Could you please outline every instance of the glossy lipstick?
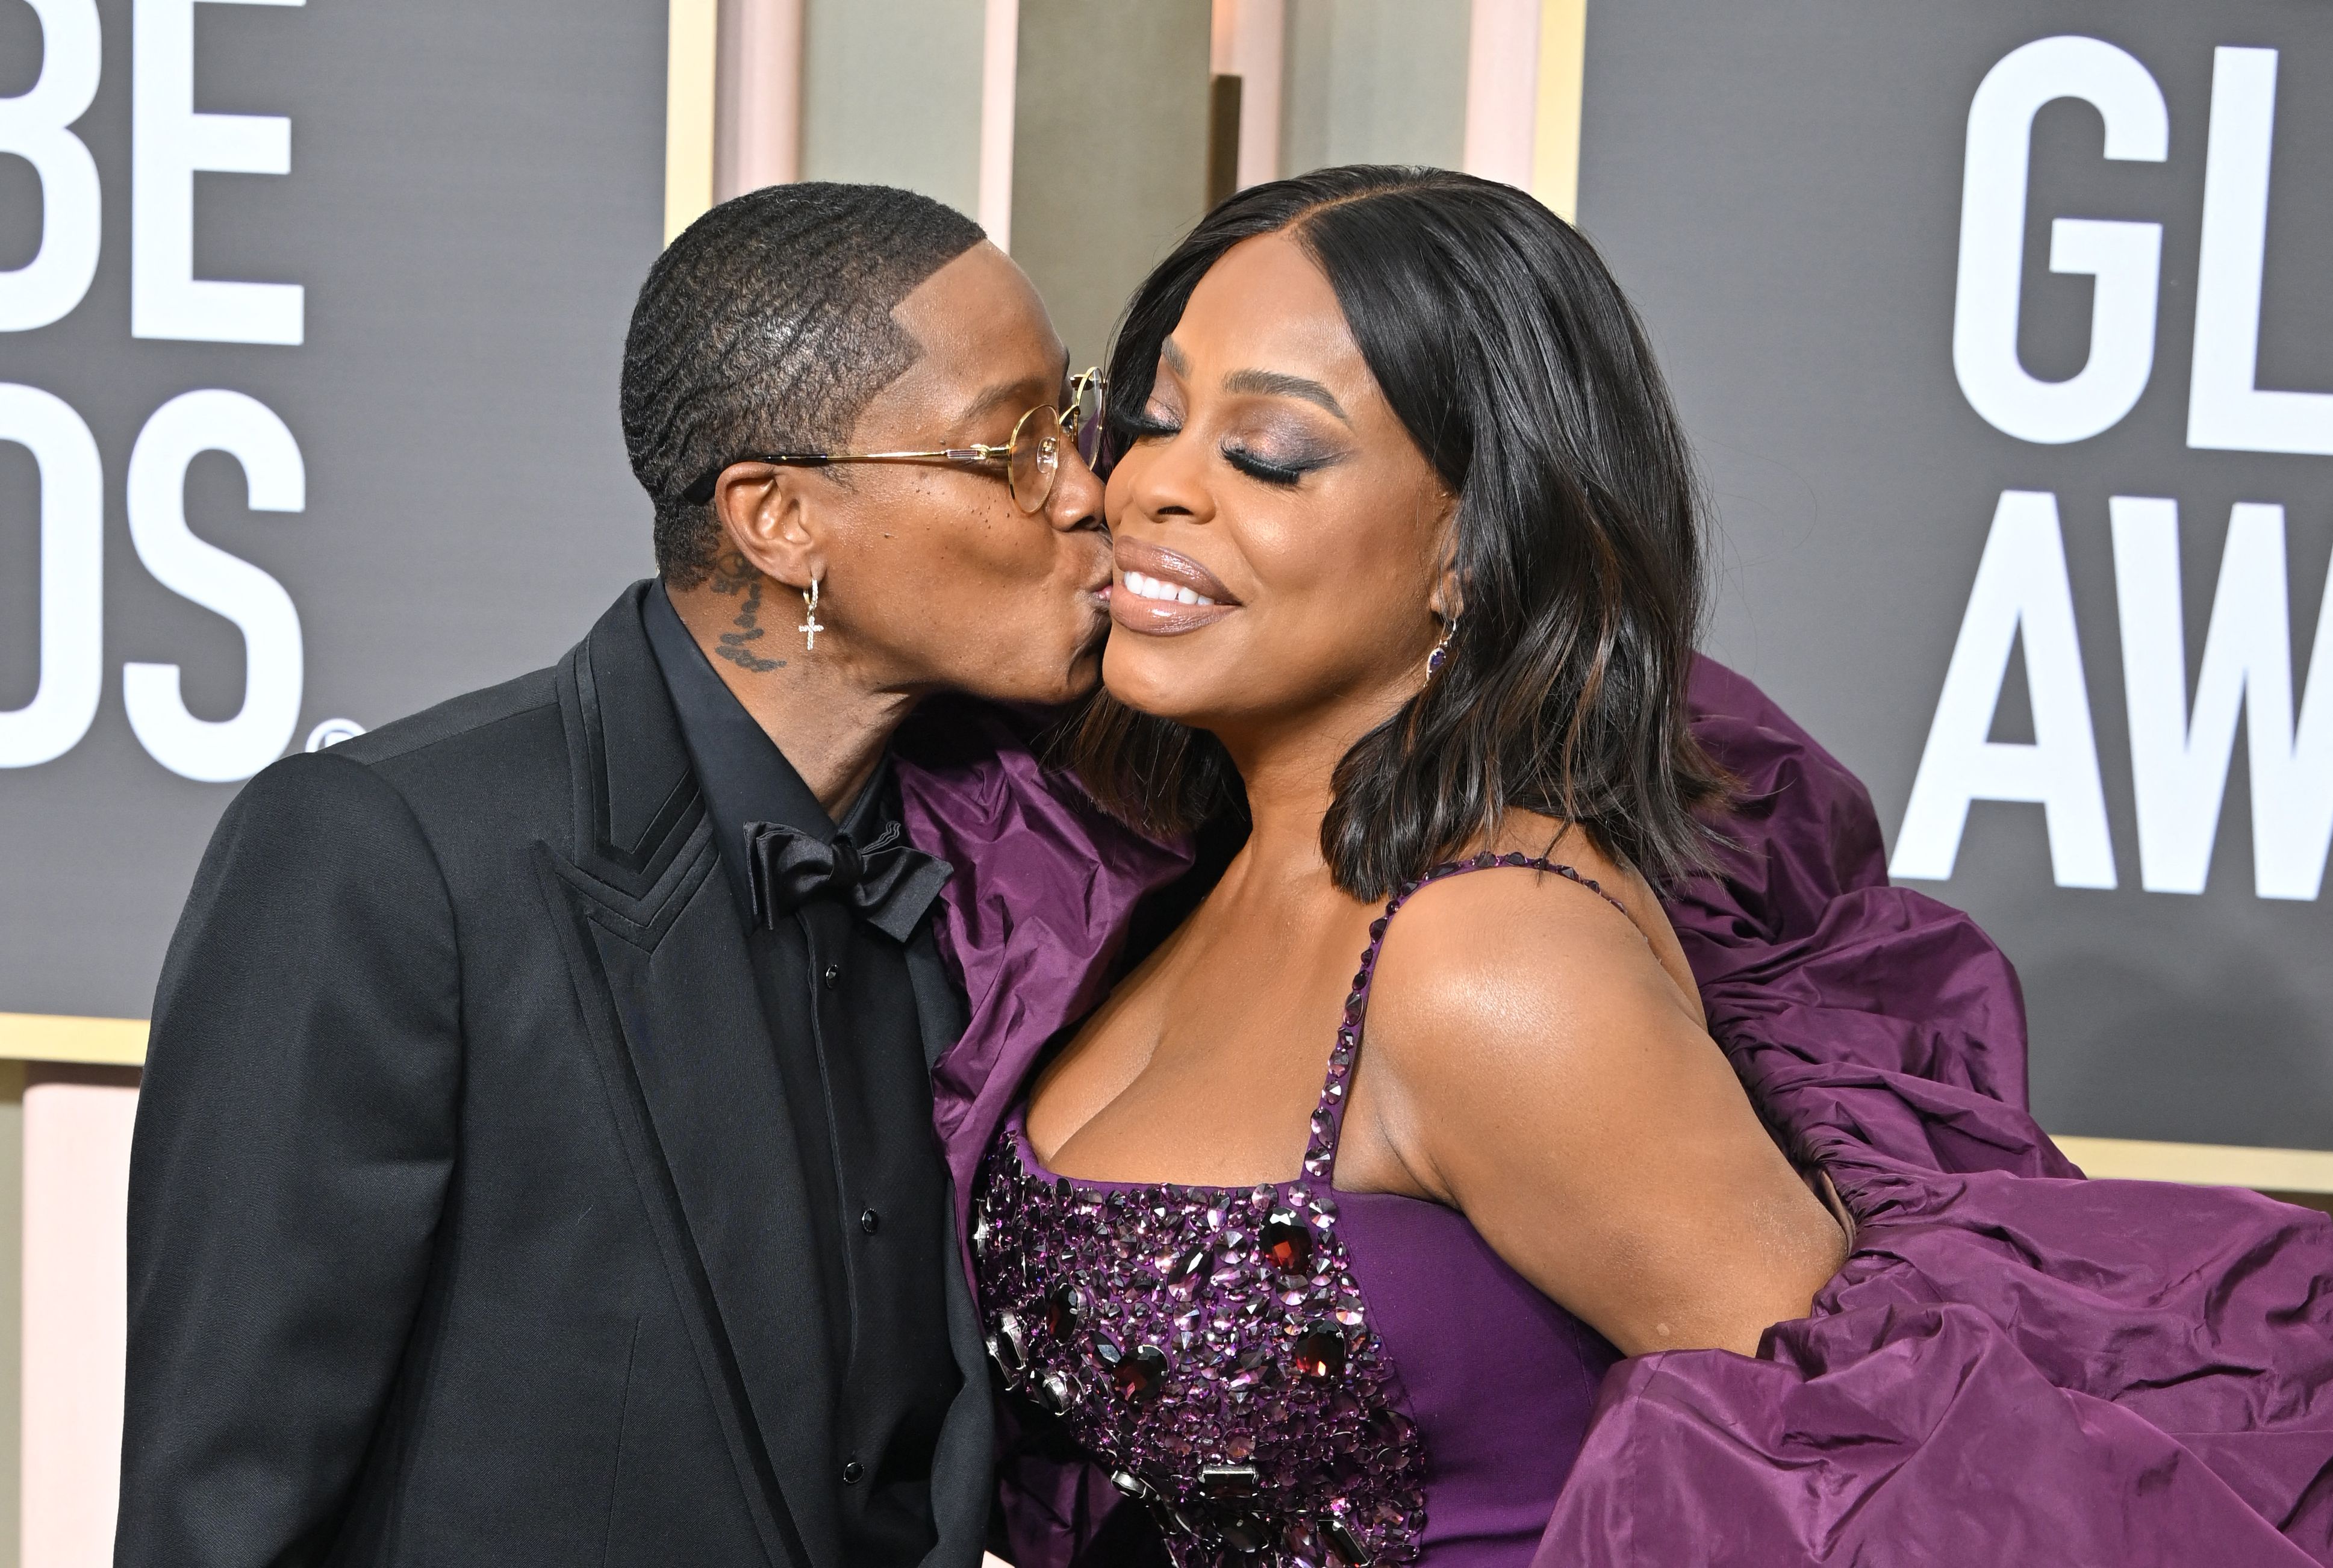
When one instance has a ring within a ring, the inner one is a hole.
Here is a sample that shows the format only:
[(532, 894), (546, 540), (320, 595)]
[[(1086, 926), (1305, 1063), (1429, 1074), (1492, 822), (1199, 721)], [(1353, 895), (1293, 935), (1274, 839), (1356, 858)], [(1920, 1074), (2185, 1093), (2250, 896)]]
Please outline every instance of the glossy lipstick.
[(1122, 536), (1113, 543), (1118, 578), (1109, 598), (1113, 623), (1129, 631), (1156, 636), (1181, 635), (1213, 624), (1240, 608), (1240, 602), (1211, 570), (1187, 556)]

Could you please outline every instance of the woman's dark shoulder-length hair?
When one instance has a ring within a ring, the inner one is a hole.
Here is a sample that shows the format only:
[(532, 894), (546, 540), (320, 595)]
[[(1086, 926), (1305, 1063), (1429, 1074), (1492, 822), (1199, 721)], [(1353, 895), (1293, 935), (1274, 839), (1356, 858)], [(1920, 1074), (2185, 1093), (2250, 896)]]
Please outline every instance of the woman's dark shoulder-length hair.
[[(1161, 349), (1202, 275), (1241, 240), (1285, 231), (1319, 263), (1379, 388), (1457, 505), (1454, 550), (1464, 608), (1443, 666), (1397, 713), (1351, 748), (1336, 770), (1321, 847), (1338, 886), (1355, 897), (1376, 901), (1497, 828), (1507, 809), (1529, 809), (1579, 826), (1600, 849), (1658, 881), (1705, 864), (1711, 836), (1702, 818), (1725, 798), (1726, 779), (1689, 734), (1684, 690), (1702, 608), (1703, 544), (1693, 462), (1643, 327), (1587, 239), (1520, 189), (1443, 169), (1347, 166), (1254, 186), (1216, 207), (1146, 280), (1128, 304), (1109, 358), (1112, 407), (1138, 410), (1147, 398)], [(1244, 805), (1230, 760), (1212, 736), (1128, 709), (1103, 693), (1074, 731), (1074, 764), (1102, 805), (1152, 832), (1184, 832)]]

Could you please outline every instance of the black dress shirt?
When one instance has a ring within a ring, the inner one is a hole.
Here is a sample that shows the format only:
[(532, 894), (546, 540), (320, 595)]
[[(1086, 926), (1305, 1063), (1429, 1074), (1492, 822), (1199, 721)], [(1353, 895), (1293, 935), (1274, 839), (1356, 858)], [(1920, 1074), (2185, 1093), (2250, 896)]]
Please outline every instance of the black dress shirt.
[[(647, 594), (643, 617), (718, 838), (719, 856), (744, 922), (811, 1201), (818, 1256), (800, 1261), (819, 1273), (830, 1364), (840, 1369), (833, 1425), (846, 1561), (854, 1565), (917, 1564), (936, 1541), (929, 1497), (935, 1445), (963, 1377), (950, 1349), (943, 1272), (956, 1266), (946, 1242), (947, 1176), (934, 1129), (926, 1048), (903, 946), (857, 918), (836, 898), (817, 896), (765, 929), (754, 923), (744, 833), (748, 822), (775, 822), (827, 841), (840, 829), (868, 846), (898, 817), (897, 789), (887, 760), (837, 825), (786, 759), (717, 675), (658, 584)], [(929, 942), (928, 918), (913, 940)]]

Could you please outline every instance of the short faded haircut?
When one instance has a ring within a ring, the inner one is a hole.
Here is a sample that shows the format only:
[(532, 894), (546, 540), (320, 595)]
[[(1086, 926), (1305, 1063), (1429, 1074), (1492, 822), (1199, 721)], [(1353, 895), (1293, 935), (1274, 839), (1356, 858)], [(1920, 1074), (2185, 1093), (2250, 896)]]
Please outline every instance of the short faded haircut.
[(892, 310), (928, 277), (984, 238), (976, 223), (936, 201), (909, 191), (869, 184), (804, 183), (767, 186), (715, 206), (674, 241), (651, 268), (630, 319), (621, 377), (621, 419), (633, 473), (655, 503), (654, 541), (658, 570), (675, 587), (694, 588), (710, 573), (721, 540), (713, 505), (686, 502), (682, 492), (713, 465), (752, 451), (822, 450), (843, 445), (868, 403), (917, 359), (921, 348), (892, 318)]

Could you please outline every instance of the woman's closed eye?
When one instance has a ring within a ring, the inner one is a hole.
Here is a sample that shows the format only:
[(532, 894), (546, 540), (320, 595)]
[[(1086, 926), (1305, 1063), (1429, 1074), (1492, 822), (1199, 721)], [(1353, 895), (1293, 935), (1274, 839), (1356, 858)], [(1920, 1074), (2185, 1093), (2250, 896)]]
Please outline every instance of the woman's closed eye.
[(1106, 415), (1108, 421), (1120, 435), (1133, 441), (1167, 437), (1178, 435), (1181, 429), (1180, 416), (1153, 406), (1136, 409), (1109, 409)]
[(1332, 454), (1307, 452), (1284, 454), (1263, 453), (1227, 440), (1219, 449), (1225, 461), (1237, 471), (1262, 483), (1288, 488), (1298, 484), (1305, 475), (1336, 461)]
[[(1280, 487), (1293, 487), (1306, 475), (1338, 461), (1339, 454), (1322, 450), (1305, 443), (1270, 445), (1261, 448), (1236, 438), (1225, 438), (1218, 449), (1224, 461), (1236, 471), (1259, 482)], [(1154, 403), (1136, 409), (1112, 410), (1108, 417), (1118, 433), (1131, 443), (1168, 438), (1182, 435), (1183, 420), (1180, 413)]]

